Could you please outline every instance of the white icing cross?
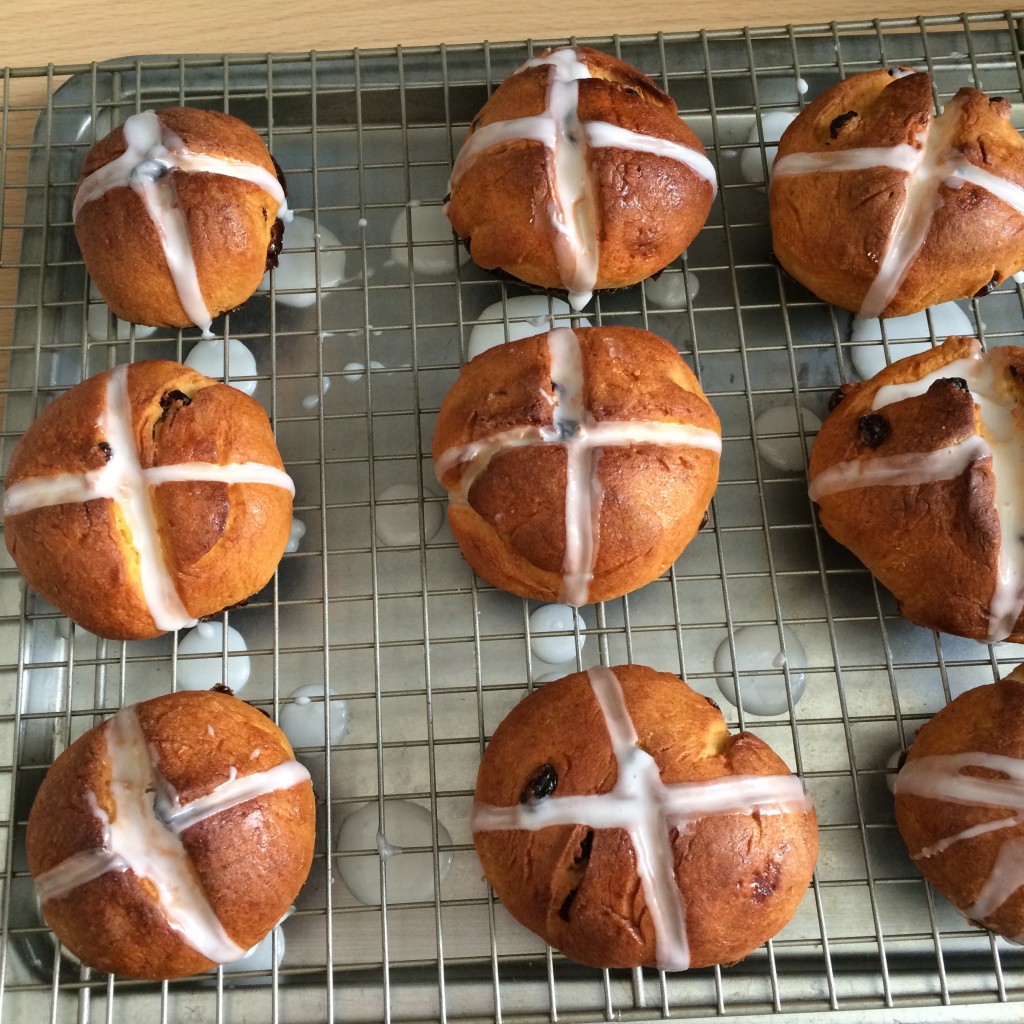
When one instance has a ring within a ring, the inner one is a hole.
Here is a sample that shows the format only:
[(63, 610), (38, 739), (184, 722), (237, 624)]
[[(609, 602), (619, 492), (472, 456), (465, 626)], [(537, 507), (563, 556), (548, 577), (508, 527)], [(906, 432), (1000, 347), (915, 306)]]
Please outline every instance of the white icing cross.
[(591, 179), (587, 165), (587, 149), (611, 147), (662, 156), (684, 164), (710, 183), (714, 195), (717, 191), (717, 179), (713, 165), (701, 152), (660, 137), (644, 135), (603, 121), (581, 122), (578, 113), (579, 80), (591, 78), (590, 70), (573, 48), (563, 48), (525, 62), (514, 74), (539, 66), (551, 66), (546, 109), (541, 114), (490, 123), (474, 131), (463, 144), (452, 170), (449, 192), (479, 155), (493, 147), (517, 141), (536, 141), (551, 151), (548, 174), (552, 200), (549, 210), (553, 232), (556, 262), (571, 305), (578, 311), (589, 302), (597, 280), (599, 256), (599, 233)]
[[(1024, 824), (1024, 761), (1014, 757), (981, 752), (926, 756), (907, 761), (896, 777), (895, 788), (896, 795), (912, 795), (958, 804), (1009, 809), (1014, 812), (1010, 817), (973, 826), (911, 854), (915, 860), (927, 859), (964, 840)], [(974, 904), (963, 911), (970, 920), (981, 921), (995, 913), (1024, 883), (1024, 835), (1005, 840)], [(984, 778), (961, 774), (965, 768), (981, 768), (1003, 773), (1007, 778)], [(1024, 942), (1023, 934), (1013, 941)]]
[(166, 482), (187, 481), (266, 484), (286, 489), (294, 496), (294, 483), (282, 469), (259, 463), (239, 463), (223, 465), (202, 462), (180, 463), (143, 469), (139, 462), (127, 385), (128, 364), (110, 370), (106, 391), (106, 401), (97, 426), (110, 445), (110, 455), (105, 467), (83, 473), (27, 478), (6, 489), (2, 505), (5, 517), (59, 504), (107, 498), (113, 501), (123, 516), (139, 559), (140, 582), (145, 602), (158, 629), (171, 631), (195, 624), (196, 620), (184, 607), (165, 563), (159, 529), (152, 504), (151, 488)]
[(572, 328), (558, 328), (546, 334), (550, 357), (550, 371), (554, 392), (551, 425), (515, 427), (486, 438), (450, 448), (438, 457), (435, 470), (442, 484), (447, 471), (460, 464), (468, 463), (457, 485), (449, 490), (450, 502), (468, 507), (470, 488), (496, 455), (507, 449), (549, 444), (563, 445), (566, 451), (565, 552), (560, 602), (578, 606), (586, 603), (597, 552), (597, 529), (602, 494), (597, 468), (601, 448), (646, 444), (695, 447), (721, 452), (721, 437), (714, 431), (692, 425), (652, 421), (596, 421), (583, 402), (584, 379), (581, 344)]
[(814, 501), (842, 491), (873, 486), (913, 486), (956, 478), (979, 459), (990, 458), (995, 487), (994, 505), (1001, 532), (996, 576), (989, 612), (988, 641), (1002, 640), (1012, 632), (1024, 607), (1024, 523), (1019, 496), (1024, 488), (1024, 454), (1014, 415), (1015, 407), (998, 394), (990, 367), (975, 340), (969, 356), (947, 364), (917, 380), (878, 388), (871, 407), (874, 411), (908, 398), (922, 396), (938, 379), (963, 378), (979, 410), (982, 430), (960, 441), (934, 451), (874, 457), (837, 463), (816, 476), (808, 491)]
[(209, 338), (212, 318), (203, 298), (193, 254), (187, 220), (177, 201), (171, 170), (214, 174), (248, 181), (260, 187), (278, 203), (275, 217), (288, 221), (292, 218), (281, 183), (274, 174), (256, 164), (189, 151), (181, 139), (162, 124), (154, 109), (130, 116), (122, 126), (126, 150), (120, 156), (99, 168), (82, 181), (75, 195), (72, 216), (74, 222), (83, 206), (116, 187), (129, 186), (141, 199), (158, 235), (179, 299), (187, 315)]
[(1024, 189), (999, 175), (979, 167), (967, 160), (953, 144), (953, 136), (964, 102), (962, 98), (953, 100), (938, 117), (930, 120), (917, 139), (917, 147), (903, 143), (888, 147), (867, 147), (828, 152), (799, 152), (776, 159), (772, 171), (773, 188), (780, 178), (811, 173), (840, 172), (878, 167), (892, 168), (908, 174), (905, 196), (890, 229), (887, 247), (857, 315), (863, 319), (879, 318), (896, 294), (927, 238), (934, 215), (941, 205), (940, 185), (954, 190), (970, 183), (986, 190), (1024, 217)]
[(74, 889), (111, 871), (130, 871), (152, 884), (168, 925), (191, 947), (212, 962), (223, 963), (239, 960), (248, 953), (229, 938), (208, 900), (179, 836), (184, 830), (206, 818), (276, 790), (292, 788), (309, 780), (308, 771), (296, 761), (286, 761), (269, 770), (237, 779), (236, 773), (206, 796), (181, 807), (160, 771), (134, 709), (128, 707), (106, 722), (105, 729), (113, 818), (100, 807), (92, 790), (87, 795), (92, 811), (102, 825), (102, 848), (75, 853), (34, 880), (40, 902), (70, 894)]
[(814, 804), (797, 776), (728, 776), (700, 782), (664, 784), (654, 758), (641, 747), (617, 676), (606, 667), (589, 668), (587, 675), (604, 719), (619, 772), (614, 787), (605, 794), (546, 798), (506, 808), (474, 802), (472, 814), (472, 832), (522, 829), (530, 832), (557, 825), (583, 825), (597, 829), (621, 829), (627, 832), (632, 844), (647, 909), (655, 929), (657, 965), (662, 970), (686, 970), (690, 962), (685, 909), (677, 881), (671, 831), (681, 831), (706, 816), (721, 814), (761, 814), (806, 813)]

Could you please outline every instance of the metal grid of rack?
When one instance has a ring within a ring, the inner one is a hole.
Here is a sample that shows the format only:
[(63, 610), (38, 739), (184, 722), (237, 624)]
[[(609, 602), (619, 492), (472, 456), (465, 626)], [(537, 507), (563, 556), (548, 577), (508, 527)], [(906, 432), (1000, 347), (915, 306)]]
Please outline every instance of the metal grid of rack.
[[(475, 580), (439, 516), (444, 504), (429, 460), (432, 421), (486, 306), (524, 292), (461, 260), (453, 238), (416, 236), (416, 206), (439, 206), (463, 131), (490, 91), (543, 42), (331, 54), (161, 58), (6, 73), (0, 163), (0, 272), (17, 276), (17, 296), (0, 308), (14, 322), (1, 448), (4, 460), (39, 407), (82, 377), (126, 360), (187, 356), (197, 332), (139, 333), (106, 317), (91, 295), (69, 223), (73, 187), (85, 149), (129, 113), (175, 102), (230, 111), (262, 131), (287, 173), (294, 209), (313, 222), (308, 305), (294, 306), (278, 280), (214, 329), (245, 344), (256, 357), (255, 394), (271, 414), (307, 532), (261, 595), (224, 618), (245, 637), (253, 673), (243, 696), (278, 716), (296, 682), (322, 685), (321, 709), (338, 714), (333, 689), (351, 710), (351, 728), (341, 743), (301, 749), (318, 793), (318, 853), (272, 968), (154, 985), (96, 976), (61, 949), (41, 922), (22, 854), (26, 813), (46, 767), (65, 745), (115, 708), (177, 687), (184, 662), (172, 638), (123, 645), (87, 635), (25, 591), (5, 551), (0, 567), (0, 806), (5, 806), (0, 1011), (13, 1020), (572, 1020), (849, 1011), (858, 1019), (893, 1008), (938, 1020), (950, 1005), (976, 1020), (1010, 1019), (1024, 994), (1024, 953), (968, 925), (921, 881), (896, 833), (886, 781), (890, 758), (952, 695), (1001, 675), (1018, 660), (1012, 645), (988, 647), (922, 630), (901, 620), (890, 597), (818, 528), (803, 474), (778, 471), (758, 457), (756, 417), (773, 406), (804, 407), (823, 416), (830, 391), (853, 377), (849, 315), (821, 304), (771, 263), (766, 191), (742, 152), (756, 153), (764, 176), (762, 116), (796, 108), (844, 75), (890, 62), (930, 68), (940, 104), (966, 83), (1012, 99), (1016, 125), (1024, 123), (1020, 14), (587, 40), (642, 68), (673, 96), (719, 170), (722, 187), (707, 225), (670, 275), (684, 275), (683, 297), (667, 308), (643, 285), (596, 297), (584, 314), (590, 321), (642, 326), (673, 341), (698, 373), (723, 422), (722, 477), (708, 524), (666, 577), (621, 600), (584, 608), (575, 667), (635, 661), (682, 674), (700, 691), (719, 698), (714, 652), (748, 624), (775, 627), (783, 652), (796, 636), (806, 655), (806, 693), (794, 702), (792, 649), (785, 674), (789, 712), (762, 718), (723, 703), (732, 725), (761, 734), (805, 779), (818, 804), (822, 851), (814, 883), (789, 927), (738, 966), (680, 973), (587, 970), (568, 962), (510, 920), (483, 882), (467, 825), (476, 766), (487, 737), (513, 703), (554, 669), (532, 654), (528, 603)], [(389, 798), (418, 802), (436, 822), (419, 853), (435, 895), (404, 903), (389, 899), (384, 866), (382, 904), (361, 905), (339, 879), (338, 827), (351, 812)], [(988, 346), (1020, 339), (1024, 292), (1012, 281), (985, 299), (959, 304)], [(36, 76), (55, 86), (39, 109), (18, 105), (18, 83)], [(39, 115), (31, 142), (11, 142), (12, 118)], [(381, 528), (392, 512), (412, 531), (402, 539)], [(787, 437), (806, 450), (812, 434), (797, 426)], [(10, 170), (27, 158), (26, 181)]]

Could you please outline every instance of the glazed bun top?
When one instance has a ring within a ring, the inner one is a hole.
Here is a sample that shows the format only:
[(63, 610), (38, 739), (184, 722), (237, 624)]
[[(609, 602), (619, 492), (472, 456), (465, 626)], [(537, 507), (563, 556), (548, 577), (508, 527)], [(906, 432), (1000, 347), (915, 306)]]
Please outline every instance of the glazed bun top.
[(448, 213), (456, 233), (467, 241), (475, 262), (488, 269), (497, 267), (522, 280), (545, 287), (565, 288), (574, 307), (582, 309), (595, 289), (630, 285), (665, 267), (683, 251), (706, 220), (717, 186), (716, 174), (699, 140), (680, 118), (674, 101), (638, 70), (613, 57), (583, 46), (547, 49), (521, 66), (497, 89), (474, 120), (453, 168)]
[(450, 496), (449, 518), (466, 557), (481, 576), (511, 592), (576, 605), (617, 597), (660, 576), (694, 536), (717, 484), (721, 434), (718, 417), (677, 349), (653, 334), (631, 327), (559, 329), (492, 348), (468, 362), (443, 401), (433, 439), (435, 472)]
[(985, 293), (1024, 265), (1024, 141), (1010, 123), (1010, 102), (962, 87), (936, 117), (930, 75), (907, 68), (891, 68), (854, 75), (828, 90), (798, 116), (781, 138), (772, 172), (771, 205), (773, 248), (784, 268), (821, 298), (867, 317), (904, 316), (946, 300)]
[(59, 756), (43, 781), (29, 816), (26, 837), (28, 863), (46, 919), (71, 950), (92, 967), (133, 977), (172, 978), (242, 958), (281, 919), (309, 872), (315, 836), (315, 802), (307, 769), (296, 761), (285, 735), (264, 713), (225, 693), (197, 691), (168, 694), (127, 708), (86, 732)]
[(144, 111), (132, 116), (93, 146), (83, 164), (73, 203), (73, 224), (88, 268), (109, 307), (122, 319), (159, 326), (197, 326), (208, 332), (214, 316), (241, 304), (253, 293), (280, 247), (281, 220), (290, 220), (282, 174), (256, 131), (240, 120), (224, 113), (183, 107)]
[(856, 553), (898, 599), (902, 614), (921, 625), (980, 640), (1024, 639), (1021, 616), (1024, 599), (1024, 549), (1021, 495), (1024, 435), (1024, 349), (1006, 345), (984, 353), (975, 338), (953, 337), (938, 348), (897, 361), (865, 383), (844, 386), (836, 396), (839, 400), (817, 436), (810, 460), (810, 495), (820, 505), (822, 521), (829, 533)]
[(895, 781), (896, 816), (899, 829), (915, 862), (933, 885), (972, 921), (1020, 943), (1024, 937), (1024, 821), (1021, 816), (1024, 797), (1024, 667), (1020, 665), (1005, 678), (993, 684), (977, 686), (960, 695), (919, 730)]
[(13, 450), (6, 474), (3, 504), (5, 541), (21, 572), (32, 588), (89, 631), (115, 639), (142, 639), (185, 626), (250, 597), (268, 581), (284, 551), (291, 523), (293, 483), (285, 472), (265, 409), (239, 390), (172, 361), (154, 360), (120, 366), (87, 379), (48, 404)]
[(485, 752), (477, 782), (472, 822), (475, 842), (489, 880), (509, 912), (571, 958), (595, 967), (650, 965), (673, 971), (738, 960), (785, 925), (806, 891), (818, 852), (814, 807), (801, 782), (769, 746), (749, 732), (731, 735), (718, 707), (674, 676), (634, 664), (609, 668), (598, 666), (544, 685), (518, 704), (497, 728)]

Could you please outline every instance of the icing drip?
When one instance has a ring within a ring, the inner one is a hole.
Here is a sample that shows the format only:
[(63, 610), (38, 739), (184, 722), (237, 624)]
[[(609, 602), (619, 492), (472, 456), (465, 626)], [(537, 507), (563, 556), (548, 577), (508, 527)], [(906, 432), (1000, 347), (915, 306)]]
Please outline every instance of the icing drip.
[(551, 362), (550, 371), (556, 402), (552, 410), (552, 427), (566, 442), (565, 548), (562, 588), (558, 598), (563, 603), (577, 605), (585, 603), (594, 567), (596, 525), (599, 521), (600, 492), (596, 471), (596, 451), (588, 445), (573, 444), (571, 439), (588, 426), (591, 419), (584, 402), (584, 375), (581, 346), (575, 333), (570, 328), (560, 328), (549, 332), (548, 341)]
[(820, 501), (823, 497), (846, 490), (875, 486), (916, 486), (958, 477), (977, 460), (991, 455), (991, 450), (985, 440), (977, 435), (973, 435), (950, 446), (925, 453), (911, 453), (889, 456), (882, 456), (839, 463), (818, 474), (810, 485), (809, 494), (813, 501)]
[(772, 167), (772, 179), (776, 178), (813, 173), (868, 169), (876, 167), (886, 167), (911, 173), (919, 167), (922, 156), (922, 150), (904, 143), (889, 147), (866, 147), (829, 152), (798, 152), (776, 159)]
[(226, 933), (208, 900), (179, 836), (181, 832), (197, 822), (250, 799), (308, 781), (307, 770), (293, 760), (241, 779), (232, 778), (204, 797), (182, 807), (162, 776), (134, 709), (128, 707), (105, 723), (106, 754), (109, 767), (113, 818), (100, 807), (93, 792), (87, 794), (93, 813), (102, 825), (102, 849), (78, 852), (34, 880), (40, 902), (71, 894), (74, 889), (111, 871), (129, 871), (152, 884), (168, 925), (191, 947), (213, 962), (224, 963), (241, 959), (248, 952), (234, 943)]
[(251, 182), (269, 194), (278, 205), (274, 218), (288, 221), (292, 218), (282, 186), (275, 175), (255, 164), (190, 151), (179, 137), (164, 126), (153, 109), (128, 117), (122, 128), (126, 149), (121, 155), (95, 171), (80, 183), (74, 199), (72, 215), (75, 221), (83, 206), (116, 187), (130, 187), (139, 196), (156, 231), (180, 301), (187, 315), (209, 338), (212, 319), (202, 294), (192, 250), (187, 220), (179, 205), (171, 171), (214, 174)]
[(893, 300), (928, 236), (935, 212), (942, 206), (941, 185), (954, 190), (968, 183), (986, 190), (1020, 214), (1024, 216), (1024, 188), (970, 162), (953, 145), (953, 137), (964, 101), (953, 100), (938, 117), (932, 119), (918, 138), (918, 147), (903, 143), (890, 147), (865, 147), (834, 152), (794, 153), (776, 160), (772, 173), (773, 182), (788, 176), (819, 172), (839, 172), (877, 167), (887, 167), (907, 173), (906, 192), (890, 231), (887, 247), (857, 315), (862, 319), (878, 319)]
[(879, 387), (871, 405), (874, 411), (903, 400), (921, 396), (939, 379), (963, 378), (978, 409), (981, 423), (979, 432), (950, 446), (931, 452), (878, 457), (837, 463), (817, 476), (808, 490), (813, 500), (845, 490), (870, 486), (909, 486), (956, 478), (978, 459), (990, 457), (995, 489), (995, 509), (1000, 528), (1000, 541), (995, 584), (989, 610), (989, 641), (1002, 640), (1012, 632), (1024, 607), (1024, 526), (1019, 497), (1024, 491), (1024, 462), (1021, 458), (1019, 430), (1014, 420), (1015, 407), (997, 393), (997, 383), (976, 342), (971, 355), (947, 364), (917, 380)]
[(97, 426), (110, 445), (110, 458), (102, 468), (84, 473), (31, 478), (16, 483), (5, 491), (3, 505), (5, 517), (63, 503), (112, 499), (130, 531), (132, 544), (137, 554), (141, 592), (157, 628), (170, 631), (196, 624), (182, 603), (165, 562), (159, 528), (153, 508), (150, 488), (163, 483), (181, 481), (266, 484), (281, 487), (294, 496), (294, 485), (284, 470), (258, 463), (219, 465), (208, 463), (180, 463), (143, 469), (139, 463), (127, 384), (128, 365), (121, 365), (110, 371), (106, 389), (106, 401)]
[(597, 279), (600, 248), (596, 206), (587, 161), (587, 149), (610, 147), (662, 156), (684, 164), (707, 181), (717, 195), (717, 178), (712, 163), (700, 152), (663, 138), (643, 135), (603, 121), (582, 122), (578, 115), (579, 81), (591, 77), (588, 66), (580, 60), (575, 48), (564, 48), (526, 62), (513, 73), (518, 74), (529, 68), (551, 66), (545, 113), (491, 123), (474, 131), (462, 146), (452, 170), (449, 192), (480, 154), (500, 145), (521, 141), (539, 142), (552, 153), (548, 173), (552, 199), (550, 211), (556, 262), (571, 305), (578, 311), (589, 302)]
[(157, 807), (159, 815), (169, 829), (177, 835), (201, 821), (260, 796), (279, 790), (289, 789), (310, 779), (308, 770), (297, 761), (290, 760), (264, 771), (238, 778), (236, 769), (232, 769), (233, 776), (205, 796), (185, 805), (180, 805), (175, 793), (161, 800), (162, 793), (157, 799)]
[(566, 452), (565, 547), (559, 602), (574, 605), (585, 604), (596, 558), (602, 493), (598, 469), (601, 448), (646, 444), (700, 448), (721, 452), (721, 438), (716, 432), (691, 425), (648, 421), (596, 421), (585, 405), (582, 354), (579, 338), (570, 328), (558, 328), (547, 333), (554, 396), (552, 400), (552, 424), (545, 426), (524, 426), (502, 431), (484, 439), (448, 449), (436, 461), (436, 474), (441, 481), (452, 468), (465, 464), (459, 481), (449, 489), (450, 503), (456, 506), (468, 506), (471, 488), (496, 455), (510, 449), (548, 444), (563, 444)]
[[(896, 776), (895, 791), (896, 795), (913, 795), (962, 805), (1012, 809), (1017, 813), (1010, 817), (973, 826), (911, 854), (916, 861), (939, 854), (958, 842), (996, 831), (1024, 824), (1024, 760), (1010, 756), (980, 752), (925, 756), (908, 761)], [(974, 904), (962, 910), (970, 920), (982, 921), (995, 913), (1024, 883), (1024, 835), (1005, 839)], [(962, 774), (964, 769), (970, 767), (987, 769), (1002, 773), (1007, 778), (983, 778)]]
[(579, 310), (589, 302), (598, 276), (599, 241), (597, 231), (597, 216), (586, 158), (586, 134), (578, 115), (579, 80), (591, 77), (588, 69), (572, 49), (564, 49), (530, 62), (530, 66), (552, 65), (547, 101), (548, 111), (555, 125), (555, 139), (552, 153), (553, 175), (553, 199), (552, 220), (555, 230), (555, 251), (561, 277), (568, 290), (568, 299), (573, 308)]
[(507, 807), (473, 803), (472, 832), (517, 829), (533, 831), (556, 825), (583, 825), (600, 829), (624, 829), (630, 838), (647, 909), (655, 929), (657, 965), (664, 970), (686, 970), (690, 961), (685, 909), (678, 886), (672, 834), (711, 814), (806, 813), (814, 804), (796, 776), (732, 776), (700, 782), (664, 784), (655, 760), (640, 745), (616, 674), (608, 668), (594, 666), (587, 674), (606, 725), (618, 771), (612, 790), (598, 795), (550, 797), (531, 803)]

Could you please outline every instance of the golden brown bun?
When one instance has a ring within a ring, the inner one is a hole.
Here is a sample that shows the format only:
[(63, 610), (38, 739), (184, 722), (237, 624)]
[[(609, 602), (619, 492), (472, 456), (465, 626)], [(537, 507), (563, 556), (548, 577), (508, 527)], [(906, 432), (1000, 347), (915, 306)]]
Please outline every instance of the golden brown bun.
[[(686, 165), (667, 157), (609, 147), (587, 149), (586, 161), (594, 193), (600, 247), (597, 289), (615, 288), (633, 284), (666, 267), (683, 252), (705, 223), (713, 200), (712, 184)], [(466, 241), (475, 262), (486, 269), (499, 268), (523, 281), (547, 288), (564, 288), (552, 242), (550, 152), (538, 141), (519, 140), (494, 147), (478, 156), (453, 187), (447, 211), (455, 232)], [(640, 134), (669, 140), (704, 154), (703, 145), (680, 117), (675, 102), (636, 68), (591, 48), (578, 45), (576, 52), (593, 77), (579, 81), (578, 115), (581, 121), (604, 121)], [(472, 123), (466, 139), (486, 124), (541, 114), (546, 108), (551, 66), (537, 66), (512, 74), (493, 94)]]
[[(897, 774), (895, 804), (897, 824), (910, 853), (927, 880), (965, 915), (978, 900), (1004, 843), (1024, 841), (1024, 822), (963, 839), (925, 856), (921, 854), (970, 828), (1019, 816), (1019, 806), (956, 803), (900, 791), (900, 778)], [(1024, 665), (999, 682), (975, 687), (959, 696), (919, 730), (906, 758), (906, 765), (926, 756), (980, 752), (1024, 760)], [(1017, 941), (1024, 932), (1024, 888), (1019, 888), (988, 917), (972, 922)], [(972, 766), (963, 768), (960, 774), (987, 779), (1006, 778), (991, 768)]]
[[(867, 446), (861, 436), (861, 418), (871, 415), (874, 396), (880, 386), (917, 380), (979, 350), (976, 340), (955, 336), (936, 349), (897, 361), (866, 382), (842, 387), (843, 398), (826, 419), (815, 441), (810, 460), (810, 479), (823, 526), (833, 538), (851, 550), (896, 597), (902, 615), (921, 626), (980, 640), (990, 637), (989, 612), (995, 590), (1001, 531), (994, 504), (995, 482), (990, 459), (977, 459), (957, 478), (916, 485), (859, 487), (815, 497), (814, 482), (822, 472), (842, 462), (935, 451), (970, 437), (980, 429), (980, 417), (972, 396), (947, 380), (936, 381), (925, 394), (885, 406), (877, 413), (889, 427), (888, 437), (876, 447)], [(992, 350), (985, 358), (994, 369), (1003, 389), (1019, 406), (1024, 403), (1024, 386), (1015, 365), (1024, 370), (1024, 349), (1008, 346)], [(1024, 626), (1019, 619), (1008, 640), (1024, 642)]]
[[(314, 795), (309, 781), (262, 795), (197, 822), (180, 834), (194, 872), (228, 937), (245, 950), (258, 943), (283, 916), (305, 880), (311, 864), (315, 833)], [(295, 757), (286, 737), (266, 715), (234, 697), (210, 691), (183, 691), (139, 703), (134, 708), (161, 775), (184, 805), (206, 795), (237, 771), (239, 778), (268, 770)], [(42, 905), (48, 923), (74, 955), (96, 969), (125, 976), (152, 979), (176, 978), (215, 966), (172, 930), (155, 899), (152, 882), (129, 871), (110, 871)], [(57, 758), (43, 782), (30, 813), (26, 837), (29, 869), (34, 878), (81, 851), (103, 848), (102, 826), (89, 801), (116, 818), (106, 734), (107, 722), (84, 734)]]
[[(596, 829), (588, 842), (590, 826), (552, 825), (537, 831), (501, 830), (475, 832), (474, 839), (486, 876), (511, 915), (572, 959), (594, 967), (656, 966), (656, 935), (627, 833), (620, 829)], [(811, 881), (818, 850), (816, 815), (812, 809), (797, 813), (711, 814), (670, 833), (693, 967), (736, 962), (779, 931), (791, 917)], [(610, 792), (619, 774), (607, 725), (586, 673), (577, 673), (545, 685), (516, 706), (497, 728), (482, 759), (475, 794), (476, 802), (505, 808), (519, 804), (525, 789), (543, 765), (553, 768), (558, 780), (549, 798)], [(614, 667), (641, 747), (655, 758), (663, 783), (697, 782), (735, 775), (790, 775), (786, 765), (765, 743), (750, 733), (730, 734), (718, 707), (674, 676), (636, 665)]]
[[(935, 119), (931, 78), (923, 72), (895, 76), (883, 69), (850, 76), (817, 98), (798, 116), (781, 138), (775, 163), (794, 153), (836, 153), (868, 147), (916, 146), (923, 130), (950, 132), (949, 145), (967, 162), (1024, 187), (1024, 142), (1010, 123), (1010, 102), (969, 88), (961, 89), (947, 105), (942, 119)], [(875, 167), (840, 172), (774, 176), (771, 187), (770, 210), (774, 253), (785, 270), (821, 299), (855, 312), (860, 310), (888, 246), (890, 231), (907, 195), (907, 173), (893, 168)], [(942, 183), (937, 191), (940, 201), (926, 238), (903, 281), (883, 311), (885, 317), (905, 316), (944, 301), (986, 293), (1024, 265), (1024, 216), (986, 190), (971, 183), (952, 188)]]
[[(272, 242), (279, 251), (282, 225), (276, 221), (277, 200), (254, 183), (221, 175), (173, 170), (169, 172), (179, 205), (186, 218), (201, 291), (211, 316), (237, 308), (255, 292), (268, 266), (277, 264)], [(75, 234), (89, 273), (111, 310), (123, 320), (155, 326), (190, 327), (194, 323), (182, 306), (155, 228), (139, 195), (128, 186), (120, 186), (85, 204), (75, 219)], [(249, 125), (225, 113), (188, 108), (164, 108), (157, 112), (158, 119), (193, 152), (253, 164), (284, 180), (262, 140)], [(121, 125), (90, 148), (80, 173), (79, 186), (90, 174), (120, 156), (126, 148)]]
[[(285, 550), (291, 523), (291, 495), (285, 488), (262, 483), (169, 482), (150, 489), (167, 567), (182, 603), (193, 618), (208, 616), (247, 599), (267, 583)], [(6, 516), (3, 528), (7, 547), (29, 586), (87, 630), (114, 639), (140, 639), (160, 635), (141, 590), (138, 561), (122, 511), (109, 498), (49, 506)], [(283, 469), (267, 415), (258, 402), (237, 390), (172, 361), (146, 361), (129, 366), (127, 383), (140, 464), (143, 468), (189, 462), (230, 463), (256, 462)], [(46, 406), (13, 451), (5, 480), (5, 488), (27, 479), (100, 470), (105, 464), (106, 435), (100, 425), (110, 372), (87, 379)]]
[[(645, 443), (602, 448), (595, 473), (601, 492), (595, 542), (594, 574), (586, 602), (609, 600), (653, 581), (675, 561), (698, 530), (717, 483), (719, 452), (700, 448)], [(481, 577), (503, 590), (540, 600), (557, 600), (562, 589), (566, 550), (566, 446), (559, 443), (504, 449), (474, 481), (465, 504), (452, 497), (448, 519), (466, 560)], [(695, 425), (720, 435), (719, 421), (692, 372), (672, 345), (647, 332), (627, 327), (576, 328), (582, 352), (585, 407), (596, 421), (652, 421)], [(466, 365), (442, 404), (433, 438), (433, 455), (441, 484), (452, 493), (471, 463), (465, 462), (447, 467), (438, 464), (446, 451), (521, 426), (546, 426), (553, 422), (554, 395), (548, 336), (544, 334), (498, 346), (480, 354)]]

